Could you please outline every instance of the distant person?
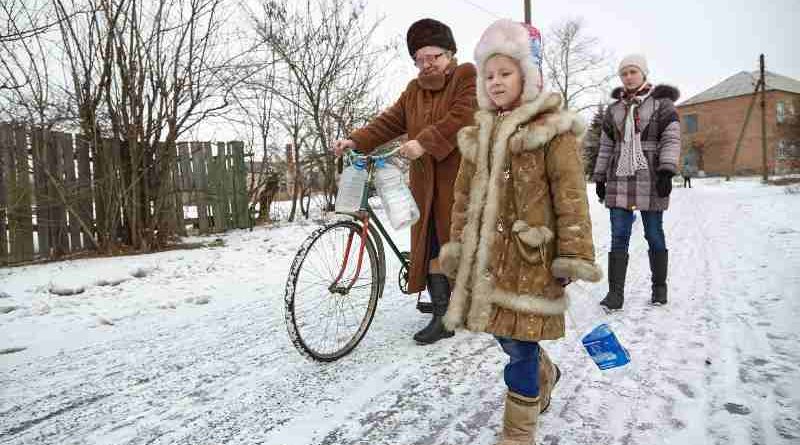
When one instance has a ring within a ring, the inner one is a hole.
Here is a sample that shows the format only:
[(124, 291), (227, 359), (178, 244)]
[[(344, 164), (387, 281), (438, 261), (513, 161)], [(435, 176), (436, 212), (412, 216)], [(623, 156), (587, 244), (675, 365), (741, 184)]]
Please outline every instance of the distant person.
[(410, 188), (421, 213), (420, 219), (411, 227), (411, 250), (408, 288), (410, 292), (421, 292), (427, 285), (433, 308), (433, 316), (427, 326), (412, 337), (420, 344), (430, 344), (454, 334), (443, 327), (442, 319), (447, 309), (451, 292), (449, 281), (440, 268), (438, 258), (441, 245), (448, 241), (453, 199), (453, 187), (461, 157), (457, 145), (456, 135), (459, 129), (472, 123), (476, 104), (476, 72), (473, 63), (458, 64), (454, 55), (457, 49), (451, 30), (447, 25), (432, 19), (422, 19), (412, 24), (407, 33), (407, 43), (409, 54), (418, 70), (416, 78), (410, 81), (398, 100), (366, 126), (353, 132), (348, 139), (335, 141), (333, 148), (336, 155), (340, 156), (344, 150), (355, 150), (365, 153), (404, 134), (408, 134), (408, 141), (401, 146), (399, 154), (412, 160), (410, 171)]
[(667, 290), (668, 252), (663, 229), (663, 213), (668, 208), (673, 176), (677, 173), (680, 153), (680, 122), (673, 103), (680, 97), (677, 88), (665, 85), (654, 86), (648, 82), (649, 72), (645, 56), (635, 54), (625, 57), (619, 65), (618, 74), (623, 84), (612, 92), (612, 98), (617, 100), (607, 108), (603, 122), (599, 152), (593, 176), (598, 196), (610, 210), (611, 230), (611, 251), (608, 257), (608, 293), (600, 304), (611, 311), (621, 309), (624, 301), (624, 286), (629, 257), (628, 251), (632, 225), (635, 218), (634, 211), (640, 211), (645, 237), (649, 245), (649, 260), (652, 277), (651, 303), (659, 305), (667, 304)]
[(440, 258), (442, 268), (455, 281), (453, 297), (445, 319), (448, 329), (461, 327), (494, 335), (509, 359), (504, 371), (504, 380), (507, 387), (501, 445), (534, 444), (539, 414), (548, 408), (553, 388), (560, 377), (560, 370), (552, 363), (539, 341), (560, 339), (565, 333), (565, 311), (568, 303), (564, 287), (572, 280), (600, 281), (602, 272), (595, 262), (586, 186), (578, 141), (586, 127), (576, 114), (563, 109), (563, 100), (559, 94), (542, 91), (541, 58), (541, 39), (536, 28), (509, 20), (498, 20), (486, 29), (476, 48), (474, 57), (478, 65), (478, 102), (481, 110), (476, 114), (476, 126), (465, 127), (458, 134), (462, 159), (456, 182), (450, 241), (442, 247)]
[(690, 160), (688, 155), (684, 157), (681, 173), (683, 180), (683, 188), (691, 188), (691, 179), (694, 173), (695, 168), (693, 162)]

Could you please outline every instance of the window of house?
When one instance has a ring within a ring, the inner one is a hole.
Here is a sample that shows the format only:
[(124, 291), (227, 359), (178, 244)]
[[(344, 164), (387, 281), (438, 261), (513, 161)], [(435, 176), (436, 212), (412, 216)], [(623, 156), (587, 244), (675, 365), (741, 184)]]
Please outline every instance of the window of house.
[(685, 131), (690, 134), (698, 132), (698, 118), (696, 114), (690, 114), (685, 116), (684, 120), (685, 122)]
[(779, 140), (778, 143), (776, 153), (776, 158), (781, 159), (785, 159), (787, 156), (787, 151), (788, 147), (785, 140)]
[(776, 117), (777, 123), (783, 123), (785, 119), (785, 115), (786, 109), (785, 103), (782, 101), (778, 101), (776, 107)]

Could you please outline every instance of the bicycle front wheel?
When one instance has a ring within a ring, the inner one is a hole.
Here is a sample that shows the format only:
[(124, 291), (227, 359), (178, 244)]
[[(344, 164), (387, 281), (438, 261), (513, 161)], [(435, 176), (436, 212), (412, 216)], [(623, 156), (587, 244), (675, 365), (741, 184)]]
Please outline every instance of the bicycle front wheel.
[(285, 316), (289, 336), (296, 348), (303, 354), (315, 360), (326, 362), (334, 361), (350, 353), (364, 337), (373, 319), (381, 289), (380, 261), (373, 243), (369, 236), (362, 237), (362, 226), (354, 221), (338, 221), (319, 228), (302, 244), (293, 262), (287, 282), (285, 294)]

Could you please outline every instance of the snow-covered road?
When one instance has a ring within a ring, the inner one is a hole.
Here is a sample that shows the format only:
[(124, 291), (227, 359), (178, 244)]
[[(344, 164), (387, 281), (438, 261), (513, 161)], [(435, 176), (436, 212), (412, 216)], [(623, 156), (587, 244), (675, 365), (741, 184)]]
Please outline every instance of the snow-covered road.
[[(368, 335), (351, 355), (331, 364), (311, 363), (299, 355), (288, 340), (283, 317), (283, 285), (294, 251), (314, 224), (234, 232), (223, 237), (226, 246), (121, 258), (84, 260), (0, 270), (0, 350), (25, 349), (0, 355), (0, 444), (269, 444), (273, 445), (344, 444), (494, 444), (502, 414), (504, 356), (490, 336), (462, 333), (431, 346), (415, 346), (410, 336), (427, 321), (394, 285), (398, 264), (390, 258), (386, 291)], [(539, 444), (800, 444), (800, 204), (800, 194), (747, 179), (729, 183), (707, 178), (691, 189), (676, 188), (665, 221), (670, 256), (670, 305), (650, 307), (647, 250), (638, 218), (634, 228), (625, 310), (608, 316), (597, 308), (607, 284), (572, 284), (573, 306), (567, 338), (543, 344), (565, 373), (554, 394), (552, 409), (540, 419)], [(608, 321), (633, 356), (627, 367), (601, 373), (580, 347), (580, 336), (600, 321)], [(592, 199), (594, 234), (599, 263), (604, 267), (610, 238), (607, 211)], [(48, 291), (84, 287), (84, 293), (60, 297)]]

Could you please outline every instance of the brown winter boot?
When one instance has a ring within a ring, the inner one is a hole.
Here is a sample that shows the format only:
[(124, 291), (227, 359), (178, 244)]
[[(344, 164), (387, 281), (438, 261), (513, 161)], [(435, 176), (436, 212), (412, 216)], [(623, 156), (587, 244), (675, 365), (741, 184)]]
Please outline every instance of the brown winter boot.
[(496, 445), (534, 445), (540, 408), (540, 397), (526, 397), (508, 390), (506, 397), (503, 423), (502, 440)]
[(539, 379), (539, 388), (541, 400), (541, 409), (540, 413), (545, 413), (548, 409), (550, 405), (552, 391), (560, 379), (561, 375), (560, 369), (552, 362), (544, 349), (540, 345), (539, 350), (539, 371), (538, 375)]

